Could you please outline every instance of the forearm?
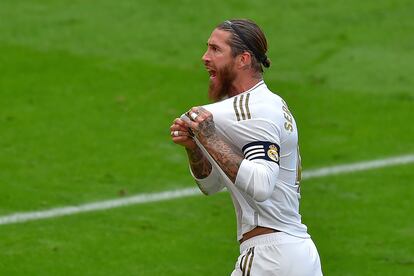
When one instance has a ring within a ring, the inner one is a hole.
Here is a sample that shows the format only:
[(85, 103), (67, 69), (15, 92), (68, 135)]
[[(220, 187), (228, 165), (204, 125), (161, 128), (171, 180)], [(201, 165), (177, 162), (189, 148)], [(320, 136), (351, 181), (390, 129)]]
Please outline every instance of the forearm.
[(187, 153), (190, 166), (194, 176), (200, 179), (205, 178), (210, 174), (212, 170), (212, 166), (205, 156), (204, 155), (199, 147), (196, 147), (193, 149), (186, 148)]
[(205, 148), (233, 183), (235, 183), (238, 172), (240, 165), (243, 160), (243, 156), (235, 152), (226, 142), (221, 139), (214, 133), (214, 134), (199, 137), (199, 141)]
[(188, 120), (187, 122), (194, 135), (224, 172), (233, 183), (235, 182), (240, 165), (244, 157), (240, 154), (236, 152), (223, 140), (217, 135), (215, 125), (212, 114), (203, 108), (194, 108), (188, 112), (188, 118), (192, 118), (192, 121)]

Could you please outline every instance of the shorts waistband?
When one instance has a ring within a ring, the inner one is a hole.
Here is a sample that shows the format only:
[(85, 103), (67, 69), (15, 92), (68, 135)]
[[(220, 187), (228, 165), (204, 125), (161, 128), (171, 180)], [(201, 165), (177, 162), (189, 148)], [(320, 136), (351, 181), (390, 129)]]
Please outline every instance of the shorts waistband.
[(289, 243), (293, 243), (302, 241), (307, 238), (296, 237), (283, 232), (277, 232), (273, 233), (265, 234), (253, 237), (245, 241), (240, 244), (240, 254), (241, 254), (246, 250), (252, 247), (267, 245), (277, 245)]

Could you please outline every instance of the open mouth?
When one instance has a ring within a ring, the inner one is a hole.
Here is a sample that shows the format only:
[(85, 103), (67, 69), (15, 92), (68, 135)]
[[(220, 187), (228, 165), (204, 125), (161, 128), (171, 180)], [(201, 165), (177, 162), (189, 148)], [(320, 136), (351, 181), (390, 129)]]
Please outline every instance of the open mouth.
[(217, 72), (216, 71), (211, 69), (207, 69), (208, 72), (210, 76), (210, 79), (212, 79), (216, 78), (217, 74)]

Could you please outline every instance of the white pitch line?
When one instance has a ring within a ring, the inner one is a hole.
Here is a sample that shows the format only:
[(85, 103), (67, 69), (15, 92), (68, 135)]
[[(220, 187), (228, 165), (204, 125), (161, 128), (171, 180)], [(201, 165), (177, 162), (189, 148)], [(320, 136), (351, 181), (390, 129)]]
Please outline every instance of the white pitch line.
[(334, 166), (318, 169), (308, 171), (304, 171), (303, 175), (303, 179), (309, 179), (313, 178), (346, 173), (355, 172), (385, 167), (392, 166), (407, 164), (414, 162), (414, 154), (405, 155), (388, 158), (384, 159), (380, 159), (355, 163)]
[[(201, 193), (197, 187), (190, 188), (153, 193), (146, 193), (124, 198), (97, 202), (80, 205), (55, 208), (41, 211), (17, 213), (0, 217), (0, 225), (3, 225), (19, 223), (30, 221), (75, 214), (110, 209), (125, 206), (139, 204), (169, 200), (171, 199), (187, 197), (197, 195), (201, 195)], [(355, 163), (328, 167), (306, 171), (303, 174), (303, 179), (310, 179), (320, 177), (367, 170), (378, 168), (414, 163), (414, 155), (410, 154), (389, 158)]]

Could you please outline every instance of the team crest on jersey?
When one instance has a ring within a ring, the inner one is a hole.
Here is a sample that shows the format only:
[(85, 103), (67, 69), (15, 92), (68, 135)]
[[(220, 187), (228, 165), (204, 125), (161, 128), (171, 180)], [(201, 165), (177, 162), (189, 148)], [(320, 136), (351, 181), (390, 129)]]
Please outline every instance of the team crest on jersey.
[(278, 147), (277, 149), (276, 145), (272, 144), (271, 146), (270, 144), (267, 152), (268, 157), (274, 161), (278, 163), (279, 161), (279, 156)]
[(272, 142), (264, 141), (255, 141), (245, 145), (242, 149), (245, 159), (250, 160), (262, 159), (273, 162), (279, 164), (280, 158), (280, 147), (276, 144)]

